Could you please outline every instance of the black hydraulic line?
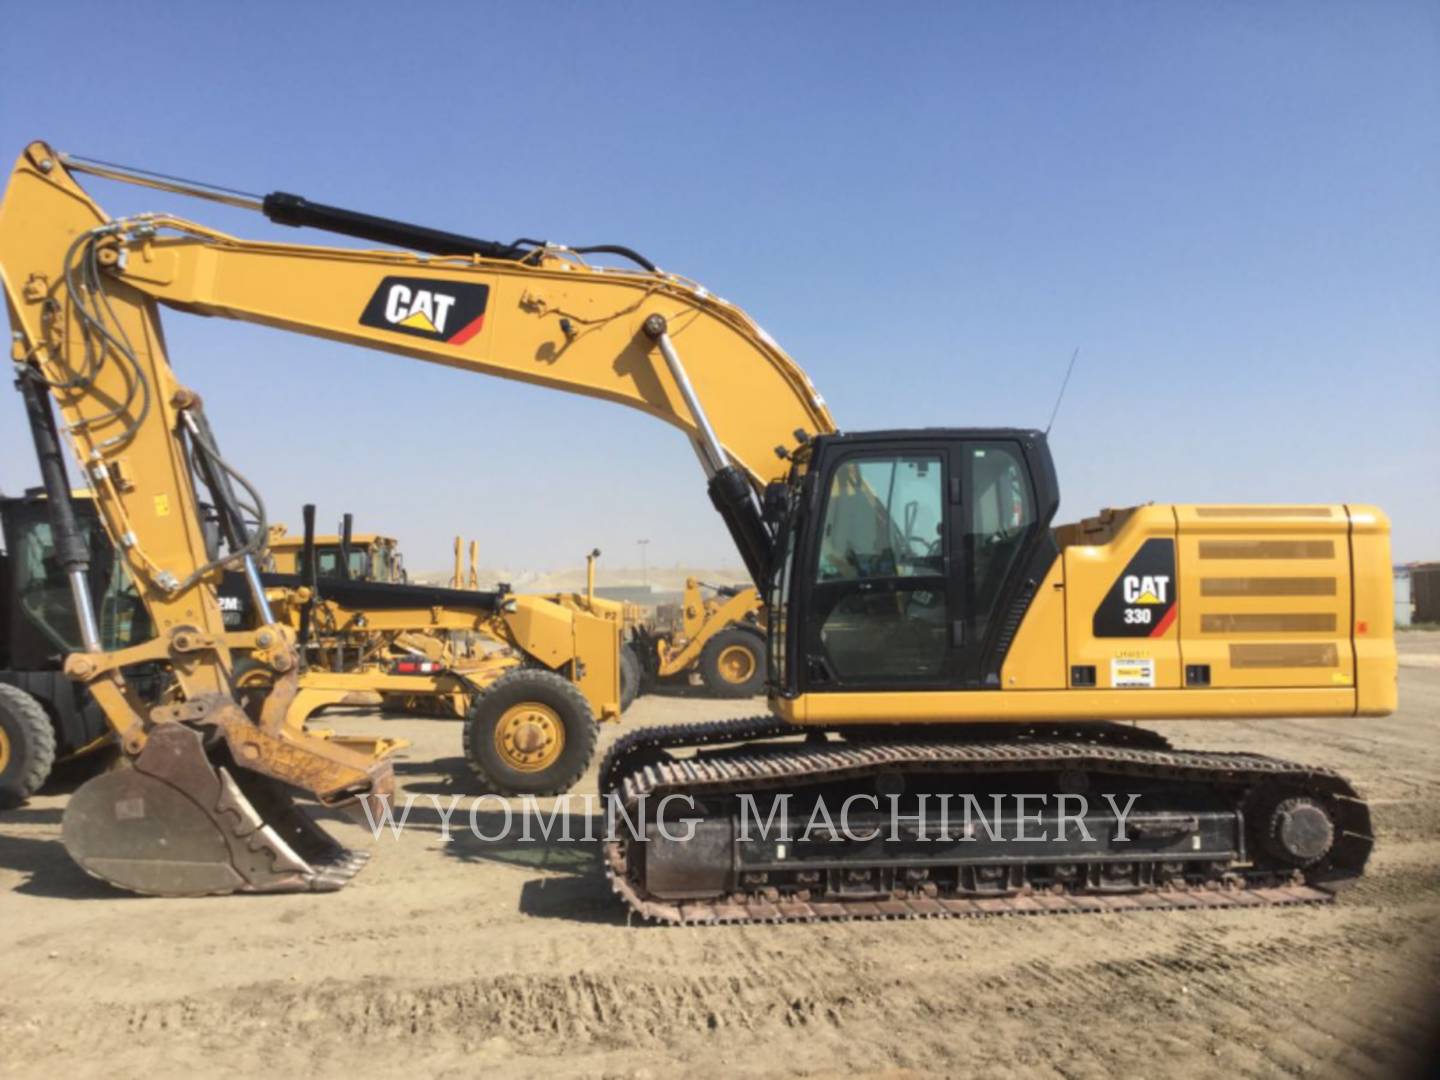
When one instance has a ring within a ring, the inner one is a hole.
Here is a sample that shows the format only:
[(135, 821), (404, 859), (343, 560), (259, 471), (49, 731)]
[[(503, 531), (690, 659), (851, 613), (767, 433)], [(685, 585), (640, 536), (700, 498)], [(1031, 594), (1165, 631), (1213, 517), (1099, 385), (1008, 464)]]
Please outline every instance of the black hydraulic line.
[[(274, 223), (296, 227), (310, 227), (374, 242), (440, 256), (477, 256), (512, 261), (532, 260), (545, 242), (523, 239), (508, 244), (485, 240), (310, 201), (293, 193), (273, 192), (263, 196), (227, 187), (72, 154), (61, 154), (62, 159), (74, 169), (120, 181), (150, 186), (250, 209), (259, 209)], [(579, 254), (614, 254), (630, 260), (649, 272), (658, 272), (653, 262), (624, 245), (596, 245), (570, 249)]]
[(45, 380), (38, 369), (25, 365), (19, 368), (16, 385), (22, 396), (47, 500), (47, 512), (51, 526), (57, 560), (68, 574), (77, 571), (84, 573), (89, 570), (89, 550), (76, 521), (67, 470)]
[(622, 245), (612, 245), (608, 244), (571, 248), (575, 253), (583, 255), (590, 254), (612, 254), (629, 259), (649, 272), (658, 272), (658, 267), (649, 260), (632, 249)]
[(735, 465), (727, 465), (715, 473), (709, 484), (709, 493), (712, 503), (723, 519), (757, 588), (765, 590), (768, 583), (769, 568), (772, 564), (774, 539), (764, 523), (750, 486), (743, 473)]
[(374, 242), (436, 255), (455, 256), (476, 255), (487, 258), (518, 261), (530, 254), (520, 247), (466, 236), (308, 201), (302, 196), (281, 192), (265, 195), (262, 204), (263, 213), (274, 223), (297, 227), (311, 227)]
[(240, 552), (248, 545), (251, 538), (237, 495), (228, 473), (217, 467), (218, 443), (203, 409), (198, 404), (190, 406), (189, 412), (201, 437), (194, 441), (199, 452), (192, 456), (218, 511), (219, 523), (231, 552)]
[[(534, 249), (544, 247), (544, 241), (518, 239), (509, 245), (309, 201), (301, 196), (283, 192), (275, 192), (264, 196), (261, 209), (272, 222), (295, 227), (310, 227), (374, 242), (441, 256), (477, 256), (510, 261), (524, 261), (537, 255)], [(570, 248), (577, 254), (613, 254), (630, 260), (649, 272), (658, 272), (655, 264), (629, 247), (608, 244)]]

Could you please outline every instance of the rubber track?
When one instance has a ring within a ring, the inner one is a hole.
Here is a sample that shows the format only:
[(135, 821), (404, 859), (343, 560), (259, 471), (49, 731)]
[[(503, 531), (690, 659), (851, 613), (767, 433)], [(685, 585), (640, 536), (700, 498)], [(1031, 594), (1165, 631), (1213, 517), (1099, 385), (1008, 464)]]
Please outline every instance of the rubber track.
[[(1084, 739), (991, 739), (843, 744), (802, 741), (731, 748), (705, 758), (669, 759), (653, 752), (794, 736), (803, 732), (772, 717), (661, 727), (629, 733), (611, 747), (600, 770), (601, 794), (617, 790), (625, 807), (632, 809), (642, 794), (658, 798), (673, 791), (708, 794), (779, 787), (797, 781), (840, 780), (892, 768), (948, 771), (958, 766), (982, 772), (1035, 768), (1117, 769), (1142, 775), (1225, 781), (1289, 779), (1353, 805), (1336, 829), (1362, 848), (1357, 875), (1370, 845), (1368, 813), (1351, 786), (1335, 771), (1245, 753), (1195, 752), (1145, 746), (1122, 725), (1090, 727)], [(1250, 884), (1224, 887), (1212, 882), (1202, 886), (1123, 893), (1022, 894), (1002, 897), (901, 897), (882, 899), (664, 901), (644, 897), (627, 872), (627, 840), (605, 844), (606, 870), (613, 889), (633, 912), (648, 920), (677, 924), (808, 921), (837, 919), (971, 917), (1306, 905), (1332, 902), (1333, 890), (1296, 880), (1278, 883), (1271, 873)]]

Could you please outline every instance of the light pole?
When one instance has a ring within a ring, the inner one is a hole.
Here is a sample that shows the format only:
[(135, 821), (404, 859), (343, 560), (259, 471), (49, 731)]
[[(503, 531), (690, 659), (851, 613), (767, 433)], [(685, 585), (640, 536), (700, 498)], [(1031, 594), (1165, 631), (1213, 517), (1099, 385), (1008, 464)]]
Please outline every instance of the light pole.
[(640, 554), (642, 566), (642, 579), (644, 586), (648, 589), (649, 584), (648, 579), (648, 569), (646, 553), (646, 549), (650, 541), (649, 539), (640, 539), (636, 541), (640, 549)]

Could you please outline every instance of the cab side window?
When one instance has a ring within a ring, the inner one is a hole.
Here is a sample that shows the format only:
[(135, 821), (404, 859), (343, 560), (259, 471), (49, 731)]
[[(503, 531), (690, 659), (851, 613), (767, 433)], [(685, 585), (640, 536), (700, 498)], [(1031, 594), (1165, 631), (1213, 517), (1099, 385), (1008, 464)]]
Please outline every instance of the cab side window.
[(1008, 444), (969, 444), (966, 449), (967, 526), (963, 541), (969, 574), (967, 605), (974, 616), (976, 638), (983, 638), (988, 622), (1000, 615), (992, 610), (1035, 521), (1035, 506), (1025, 466), (1016, 449)]

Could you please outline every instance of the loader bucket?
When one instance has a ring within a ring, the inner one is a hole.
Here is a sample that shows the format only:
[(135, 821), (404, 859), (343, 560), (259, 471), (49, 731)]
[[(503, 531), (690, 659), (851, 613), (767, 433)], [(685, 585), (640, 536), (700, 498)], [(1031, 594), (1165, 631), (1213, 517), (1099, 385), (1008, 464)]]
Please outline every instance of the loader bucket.
[(88, 781), (74, 793), (63, 816), (62, 837), (68, 853), (86, 872), (119, 888), (154, 896), (193, 896), (248, 892), (334, 891), (344, 886), (368, 860), (368, 853), (343, 848), (295, 806), (285, 786), (255, 773), (211, 763), (200, 732), (177, 722), (157, 726), (131, 767), (105, 773)]

